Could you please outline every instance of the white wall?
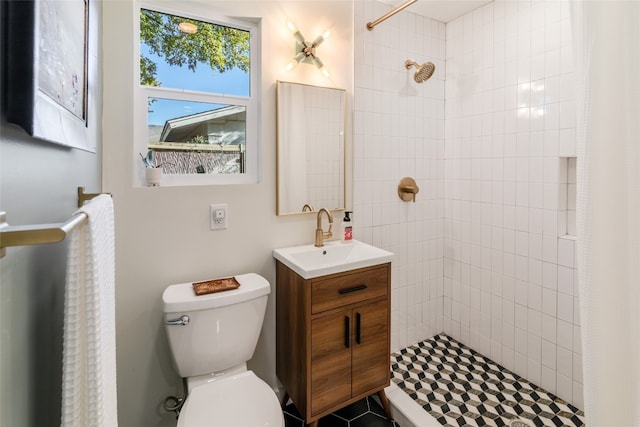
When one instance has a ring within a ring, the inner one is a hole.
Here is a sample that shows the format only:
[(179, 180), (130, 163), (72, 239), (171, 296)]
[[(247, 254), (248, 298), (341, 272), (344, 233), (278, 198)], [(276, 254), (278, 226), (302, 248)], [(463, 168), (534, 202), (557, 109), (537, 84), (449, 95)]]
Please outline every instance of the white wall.
[[(114, 196), (116, 216), (116, 288), (119, 422), (121, 427), (175, 425), (175, 418), (162, 410), (161, 404), (166, 396), (180, 392), (181, 383), (172, 366), (161, 318), (162, 314), (161, 293), (169, 284), (230, 275), (252, 271), (263, 275), (274, 285), (275, 270), (271, 252), (273, 248), (313, 242), (316, 218), (312, 215), (276, 217), (275, 122), (275, 81), (285, 80), (347, 89), (349, 101), (352, 93), (352, 30), (353, 14), (351, 1), (323, 2), (306, 1), (284, 2), (273, 1), (207, 2), (206, 6), (231, 15), (260, 18), (262, 29), (262, 175), (260, 183), (254, 185), (136, 188), (132, 186), (131, 136), (133, 132), (132, 90), (137, 81), (133, 73), (133, 29), (138, 10), (132, 2), (108, 1), (104, 5), (104, 186)], [(327, 26), (331, 27), (331, 37), (317, 50), (331, 74), (328, 81), (314, 67), (303, 64), (287, 74), (284, 68), (294, 54), (294, 41), (285, 24), (287, 18), (293, 19), (306, 37), (315, 37)], [(275, 308), (273, 294), (268, 305), (263, 332), (250, 367), (275, 388)], [(209, 231), (208, 211), (211, 203), (228, 203), (228, 230)]]
[(497, 0), (447, 24), (446, 140), (445, 199), (444, 329), (450, 335), (560, 397), (582, 407), (582, 366), (574, 240), (558, 237), (566, 232), (566, 170), (559, 156), (575, 156), (575, 100), (568, 1), (511, 1)]
[[(394, 351), (440, 332), (443, 328), (443, 290), (444, 136), (445, 24), (411, 13), (409, 8), (368, 31), (364, 24), (388, 12), (391, 7), (371, 0), (355, 1), (355, 37), (354, 158), (353, 199), (354, 237), (393, 252), (392, 279), (391, 347)], [(436, 65), (435, 74), (426, 83), (418, 84), (412, 79), (415, 69), (406, 70), (404, 64), (407, 59), (420, 63), (431, 61)], [(397, 184), (405, 176), (414, 177), (420, 189), (415, 202), (402, 202), (397, 195)]]

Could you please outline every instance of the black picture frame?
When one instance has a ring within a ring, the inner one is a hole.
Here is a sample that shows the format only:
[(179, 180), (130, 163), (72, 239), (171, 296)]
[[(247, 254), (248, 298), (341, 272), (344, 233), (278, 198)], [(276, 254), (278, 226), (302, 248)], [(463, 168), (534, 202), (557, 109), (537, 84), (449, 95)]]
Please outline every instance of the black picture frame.
[(98, 74), (97, 69), (98, 49), (96, 0), (70, 0), (62, 2), (54, 0), (9, 0), (6, 5), (7, 42), (6, 47), (6, 120), (18, 125), (35, 138), (54, 143), (91, 152), (96, 152), (96, 112), (94, 107)]

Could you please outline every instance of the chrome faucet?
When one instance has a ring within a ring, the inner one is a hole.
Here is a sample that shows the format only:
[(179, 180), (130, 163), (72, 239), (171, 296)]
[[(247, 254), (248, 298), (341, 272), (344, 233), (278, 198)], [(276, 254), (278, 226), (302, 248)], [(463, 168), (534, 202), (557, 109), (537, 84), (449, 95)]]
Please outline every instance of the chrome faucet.
[[(315, 247), (323, 247), (323, 238), (331, 238), (332, 234), (331, 229), (332, 231), (333, 218), (331, 213), (325, 208), (320, 208), (317, 214), (317, 225), (315, 237)], [(329, 228), (327, 232), (324, 232), (322, 225), (322, 215), (323, 211), (327, 215), (329, 223)]]

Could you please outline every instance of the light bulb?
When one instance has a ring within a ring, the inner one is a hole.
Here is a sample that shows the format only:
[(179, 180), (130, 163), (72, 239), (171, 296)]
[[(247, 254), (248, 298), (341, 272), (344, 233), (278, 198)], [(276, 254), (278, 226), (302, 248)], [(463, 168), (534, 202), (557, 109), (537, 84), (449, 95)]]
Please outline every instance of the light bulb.
[(195, 24), (188, 22), (184, 21), (186, 22), (180, 22), (178, 26), (180, 30), (181, 31), (188, 34), (194, 34), (197, 32), (198, 28)]
[(296, 67), (299, 63), (301, 61), (305, 58), (305, 54), (303, 52), (299, 52), (287, 65), (285, 70), (289, 71)]
[(293, 36), (299, 44), (304, 44), (304, 41), (305, 43), (304, 37), (299, 30), (296, 30), (293, 34)]
[(322, 43), (328, 38), (330, 34), (329, 30), (327, 30), (322, 34), (320, 35), (313, 41), (313, 45), (317, 47), (318, 46)]
[(297, 27), (292, 21), (288, 20), (287, 22), (287, 26), (298, 43), (304, 43), (304, 37), (301, 33)]

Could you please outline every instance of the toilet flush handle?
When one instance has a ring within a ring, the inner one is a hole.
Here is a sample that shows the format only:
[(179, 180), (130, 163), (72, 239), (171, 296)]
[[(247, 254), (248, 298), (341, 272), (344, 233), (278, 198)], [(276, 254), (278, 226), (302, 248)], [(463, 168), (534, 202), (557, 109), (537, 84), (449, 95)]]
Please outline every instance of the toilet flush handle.
[(189, 324), (190, 318), (186, 315), (182, 315), (181, 317), (174, 319), (169, 320), (165, 320), (165, 324), (168, 325), (176, 325), (185, 326)]

